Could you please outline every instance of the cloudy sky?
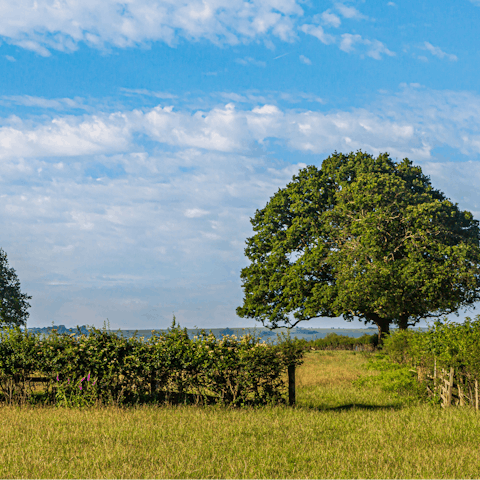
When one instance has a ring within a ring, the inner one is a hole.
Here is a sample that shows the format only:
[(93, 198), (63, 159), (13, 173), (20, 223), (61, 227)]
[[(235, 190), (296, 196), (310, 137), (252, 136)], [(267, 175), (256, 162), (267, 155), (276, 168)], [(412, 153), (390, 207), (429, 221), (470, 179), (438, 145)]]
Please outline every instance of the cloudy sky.
[[(32, 296), (29, 326), (102, 324), (108, 318), (113, 328), (166, 328), (175, 314), (183, 327), (251, 327), (257, 322), (236, 317), (235, 310), (243, 298), (239, 273), (246, 264), (243, 245), (252, 232), (249, 218), (304, 165), (319, 165), (333, 151), (387, 152), (398, 161), (406, 156), (431, 176), (432, 184), (480, 219), (480, 134), (479, 37), (480, 1), (412, 0), (395, 1), (237, 0), (0, 0), (0, 244), (21, 280), (22, 290)], [(339, 319), (310, 320), (305, 326), (353, 326)]]

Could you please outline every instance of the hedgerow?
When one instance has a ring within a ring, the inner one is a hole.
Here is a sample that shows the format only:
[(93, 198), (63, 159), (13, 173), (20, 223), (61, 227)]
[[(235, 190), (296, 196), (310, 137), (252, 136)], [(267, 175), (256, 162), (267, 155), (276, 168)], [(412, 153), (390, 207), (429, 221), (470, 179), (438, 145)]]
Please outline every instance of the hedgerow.
[[(276, 345), (260, 342), (253, 336), (225, 336), (220, 340), (202, 330), (199, 336), (190, 340), (186, 329), (181, 329), (174, 320), (172, 326), (165, 332), (156, 332), (146, 341), (138, 337), (125, 338), (116, 333), (91, 327), (88, 335), (59, 334), (54, 330), (48, 337), (15, 328), (3, 328), (0, 332), (0, 392), (6, 402), (85, 405), (93, 403), (127, 405), (151, 402), (192, 399), (196, 402), (216, 402), (228, 405), (262, 404), (284, 402), (286, 390), (284, 375), (290, 365), (299, 366), (303, 361), (303, 350), (297, 341), (286, 336)], [(43, 380), (43, 389), (38, 392), (38, 380)]]
[[(419, 392), (436, 402), (441, 402), (441, 392), (444, 387), (444, 380), (452, 368), (454, 383), (451, 387), (454, 404), (475, 404), (475, 391), (478, 391), (478, 382), (480, 378), (480, 314), (473, 320), (468, 316), (462, 324), (446, 320), (436, 320), (425, 332), (406, 330), (399, 330), (385, 338), (382, 352), (372, 363), (373, 368), (379, 369), (379, 362), (383, 361), (390, 371), (398, 371), (392, 375), (400, 382), (400, 374), (403, 380), (401, 389)], [(381, 374), (377, 380), (387, 390), (389, 382), (386, 375)]]
[(371, 335), (365, 334), (357, 338), (337, 334), (332, 332), (325, 337), (312, 340), (300, 339), (299, 343), (304, 349), (317, 350), (365, 350), (369, 351), (374, 350), (378, 343), (378, 334)]

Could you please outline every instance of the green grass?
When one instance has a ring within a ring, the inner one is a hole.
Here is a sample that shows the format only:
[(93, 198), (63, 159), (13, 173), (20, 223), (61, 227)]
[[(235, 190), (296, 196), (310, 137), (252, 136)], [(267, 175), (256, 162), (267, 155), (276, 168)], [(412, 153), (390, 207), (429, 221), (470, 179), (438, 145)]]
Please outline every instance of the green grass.
[(318, 352), (307, 354), (305, 365), (297, 369), (297, 406), (236, 409), (218, 407), (170, 406), (121, 409), (110, 407), (75, 410), (31, 407), (1, 407), (0, 418), (0, 478), (480, 478), (480, 415), (471, 409), (457, 408), (446, 409), (421, 403), (413, 398), (384, 392), (377, 387), (357, 388), (351, 383), (360, 376), (376, 374), (364, 369), (365, 357), (351, 352)]

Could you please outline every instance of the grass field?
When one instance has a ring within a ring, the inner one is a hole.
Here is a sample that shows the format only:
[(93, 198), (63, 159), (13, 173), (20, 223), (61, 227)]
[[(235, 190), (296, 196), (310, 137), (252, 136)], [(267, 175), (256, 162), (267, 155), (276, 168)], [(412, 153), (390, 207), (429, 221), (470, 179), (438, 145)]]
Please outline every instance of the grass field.
[(239, 409), (188, 406), (121, 409), (112, 407), (72, 410), (56, 408), (1, 407), (0, 478), (393, 478), (480, 478), (480, 415), (471, 409), (459, 408), (444, 409), (420, 403), (414, 399), (385, 393), (380, 390), (354, 387), (352, 381), (362, 375), (376, 375), (363, 369), (366, 358), (353, 352), (316, 352), (307, 354), (305, 364), (297, 369), (297, 407), (274, 407)]

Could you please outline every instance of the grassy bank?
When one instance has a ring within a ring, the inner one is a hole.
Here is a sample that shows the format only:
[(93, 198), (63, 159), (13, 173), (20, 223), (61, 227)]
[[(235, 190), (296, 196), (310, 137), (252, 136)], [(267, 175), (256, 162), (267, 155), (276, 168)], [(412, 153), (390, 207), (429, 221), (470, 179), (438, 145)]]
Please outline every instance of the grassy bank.
[(323, 478), (480, 478), (480, 415), (469, 409), (452, 408), (444, 410), (436, 406), (422, 405), (413, 399), (385, 393), (376, 388), (358, 388), (351, 382), (362, 375), (376, 375), (363, 369), (366, 357), (352, 352), (317, 352), (308, 353), (305, 364), (297, 369), (297, 406), (250, 409), (227, 409), (219, 407), (145, 407), (134, 409), (107, 408), (72, 410), (51, 408), (3, 407), (0, 414), (1, 436), (0, 478)]

